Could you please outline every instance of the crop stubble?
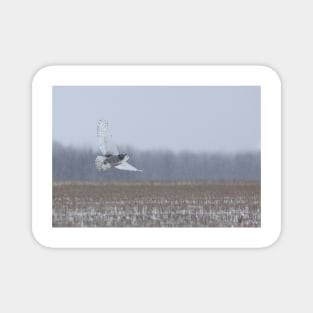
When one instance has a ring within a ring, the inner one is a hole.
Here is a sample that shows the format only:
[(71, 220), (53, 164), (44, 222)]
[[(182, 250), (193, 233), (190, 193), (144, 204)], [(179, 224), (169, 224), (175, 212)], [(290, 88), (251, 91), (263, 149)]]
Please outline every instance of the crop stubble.
[(261, 227), (261, 213), (260, 182), (234, 181), (221, 181), (217, 182), (201, 181), (159, 182), (59, 182), (53, 184), (53, 202), (52, 223), (53, 227)]

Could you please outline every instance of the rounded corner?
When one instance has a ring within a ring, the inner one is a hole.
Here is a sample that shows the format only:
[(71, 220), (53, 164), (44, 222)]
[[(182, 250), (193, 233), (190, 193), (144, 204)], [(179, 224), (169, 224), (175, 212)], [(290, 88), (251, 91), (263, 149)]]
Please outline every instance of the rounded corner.
[(49, 249), (53, 248), (53, 247), (46, 244), (45, 243), (45, 242), (41, 240), (40, 236), (37, 235), (33, 227), (32, 230), (33, 231), (31, 231), (33, 239), (38, 245), (44, 248), (48, 248)]
[(264, 71), (267, 76), (275, 80), (279, 85), (281, 88), (282, 82), (282, 80), (280, 75), (277, 70), (270, 66), (266, 65), (259, 65), (258, 67), (262, 69), (262, 71)]
[(280, 227), (277, 233), (276, 233), (271, 237), (269, 241), (264, 244), (265, 245), (260, 246), (261, 249), (264, 249), (269, 248), (277, 244), (281, 237), (282, 230), (281, 227)]
[(55, 67), (55, 65), (46, 65), (36, 70), (32, 77), (32, 84), (33, 86), (36, 82), (38, 80), (47, 75), (47, 71), (49, 73), (53, 67), (54, 69)]

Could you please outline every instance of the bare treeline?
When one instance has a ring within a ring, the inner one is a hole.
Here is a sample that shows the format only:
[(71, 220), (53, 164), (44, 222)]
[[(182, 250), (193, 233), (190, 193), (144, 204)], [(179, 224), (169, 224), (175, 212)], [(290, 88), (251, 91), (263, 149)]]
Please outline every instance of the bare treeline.
[(70, 146), (65, 146), (57, 142), (53, 142), (53, 181), (63, 180), (152, 180), (224, 180), (228, 179), (245, 180), (260, 180), (261, 157), (259, 152), (249, 152), (233, 154), (213, 153), (215, 154), (205, 153), (184, 152), (176, 153), (167, 150), (153, 151), (143, 151), (130, 147), (122, 147), (121, 151), (125, 152), (130, 156), (131, 162), (135, 167), (145, 170), (142, 172), (133, 172), (121, 171), (114, 168), (104, 172), (98, 172), (95, 167), (95, 158), (99, 153), (89, 148), (81, 148)]

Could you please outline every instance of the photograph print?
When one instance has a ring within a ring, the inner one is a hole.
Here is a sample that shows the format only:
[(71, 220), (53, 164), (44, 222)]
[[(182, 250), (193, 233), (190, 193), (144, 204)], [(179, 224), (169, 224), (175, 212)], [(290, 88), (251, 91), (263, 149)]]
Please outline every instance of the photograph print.
[(52, 194), (52, 227), (219, 227), (223, 228), (240, 227), (261, 227), (261, 86), (52, 86), (52, 175), (53, 179)]

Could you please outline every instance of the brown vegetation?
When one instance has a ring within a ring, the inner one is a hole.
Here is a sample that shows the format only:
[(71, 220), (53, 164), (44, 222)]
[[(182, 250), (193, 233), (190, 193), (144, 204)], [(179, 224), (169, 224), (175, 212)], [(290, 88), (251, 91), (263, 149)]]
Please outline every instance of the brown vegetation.
[(171, 182), (164, 181), (160, 182), (65, 182), (53, 184), (53, 227), (60, 227), (261, 227), (261, 213), (260, 182), (234, 181), (181, 181)]

